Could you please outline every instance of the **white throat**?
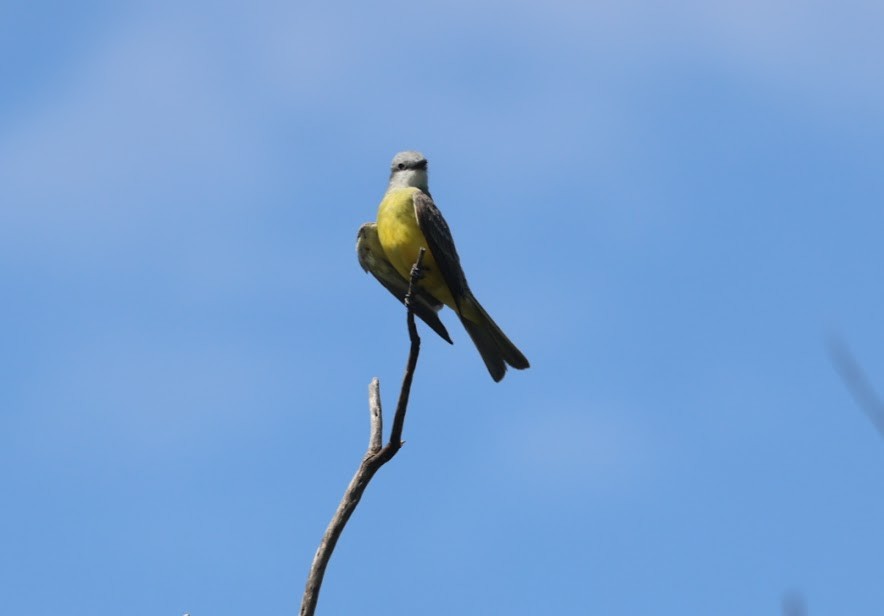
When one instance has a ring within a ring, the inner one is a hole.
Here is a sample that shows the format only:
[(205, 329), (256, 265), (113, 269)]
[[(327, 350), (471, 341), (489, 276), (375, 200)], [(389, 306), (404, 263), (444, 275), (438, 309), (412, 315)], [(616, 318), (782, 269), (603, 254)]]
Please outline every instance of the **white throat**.
[(388, 187), (388, 191), (393, 189), (414, 187), (419, 189), (424, 192), (428, 192), (428, 175), (426, 170), (420, 169), (405, 169), (394, 171), (391, 176)]

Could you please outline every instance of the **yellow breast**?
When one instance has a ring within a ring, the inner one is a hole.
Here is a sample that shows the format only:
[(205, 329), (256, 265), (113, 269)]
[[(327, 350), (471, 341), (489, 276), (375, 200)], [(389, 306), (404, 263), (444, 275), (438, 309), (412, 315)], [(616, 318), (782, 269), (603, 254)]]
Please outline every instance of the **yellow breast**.
[(387, 258), (394, 267), (406, 280), (410, 278), (411, 269), (416, 261), (421, 247), (428, 249), (423, 261), (424, 275), (420, 285), (438, 300), (454, 308), (454, 301), (438, 270), (434, 257), (427, 247), (427, 242), (417, 222), (414, 207), (414, 195), (419, 189), (411, 187), (393, 189), (387, 192), (378, 208), (377, 227), (379, 240)]
[(421, 245), (427, 246), (417, 222), (414, 210), (413, 195), (418, 189), (409, 187), (391, 190), (387, 192), (378, 209), (377, 226), (379, 239), (388, 258), (400, 274), (407, 278), (411, 267), (416, 259), (417, 252)]

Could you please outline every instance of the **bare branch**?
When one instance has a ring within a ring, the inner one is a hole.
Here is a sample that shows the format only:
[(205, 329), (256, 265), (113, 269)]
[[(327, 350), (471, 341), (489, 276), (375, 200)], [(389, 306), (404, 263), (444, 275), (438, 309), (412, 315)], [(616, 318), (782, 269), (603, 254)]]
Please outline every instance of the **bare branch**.
[(391, 432), (389, 446), (396, 443), (398, 448), (401, 444), (401, 437), (403, 429), (406, 410), (412, 382), (420, 347), (420, 339), (417, 332), (414, 316), (411, 306), (415, 286), (421, 275), (422, 264), (425, 253), (425, 249), (421, 247), (416, 262), (411, 271), (408, 292), (406, 296), (406, 304), (408, 308), (407, 323), (411, 345), (410, 352), (405, 372)]
[(314, 616), (324, 574), (336, 544), (369, 483), (377, 471), (397, 453), (403, 444), (401, 439), (410, 391), (420, 349), (420, 339), (417, 332), (412, 304), (415, 286), (421, 275), (421, 268), (425, 250), (421, 247), (416, 263), (412, 269), (408, 293), (405, 299), (407, 309), (407, 324), (411, 346), (389, 441), (386, 446), (382, 446), (382, 411), (378, 379), (373, 379), (369, 385), (370, 436), (368, 449), (356, 473), (348, 486), (340, 503), (322, 539), (313, 559), (300, 609), (300, 616)]
[(806, 616), (807, 612), (806, 603), (803, 595), (795, 590), (784, 595), (782, 602), (782, 616)]
[(884, 403), (870, 384), (865, 374), (849, 348), (841, 339), (833, 337), (828, 340), (829, 355), (836, 369), (856, 402), (871, 420), (882, 436), (884, 436)]

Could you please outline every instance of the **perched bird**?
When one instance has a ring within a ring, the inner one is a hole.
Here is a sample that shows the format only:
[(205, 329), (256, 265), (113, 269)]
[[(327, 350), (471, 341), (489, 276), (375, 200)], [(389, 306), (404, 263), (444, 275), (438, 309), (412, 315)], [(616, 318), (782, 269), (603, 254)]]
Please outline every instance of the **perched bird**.
[(432, 199), (428, 187), (427, 159), (416, 151), (399, 152), (393, 159), (388, 188), (378, 210), (376, 230), (378, 239), (387, 263), (406, 281), (422, 247), (427, 249), (423, 262), (422, 275), (419, 285), (422, 291), (437, 303), (445, 304), (457, 313), (467, 332), (473, 341), (493, 379), (500, 382), (508, 366), (518, 369), (527, 369), (530, 363), (483, 309), (469, 288), (448, 226)]
[[(357, 234), (356, 250), (359, 262), (365, 272), (370, 273), (401, 302), (404, 304), (409, 285), (409, 280), (402, 277), (387, 259), (379, 242), (376, 223), (370, 222), (362, 224)], [(437, 314), (444, 305), (418, 286), (414, 294), (412, 306), (414, 313), (424, 321), (441, 337), (448, 342), (452, 343), (448, 333)]]

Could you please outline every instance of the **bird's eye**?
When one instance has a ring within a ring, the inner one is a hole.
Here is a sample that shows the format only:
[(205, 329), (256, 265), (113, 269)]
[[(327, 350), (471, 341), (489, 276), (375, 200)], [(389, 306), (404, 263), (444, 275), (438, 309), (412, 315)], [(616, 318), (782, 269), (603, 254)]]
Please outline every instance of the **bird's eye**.
[(399, 163), (397, 167), (398, 167), (399, 170), (401, 170), (405, 169), (405, 164), (403, 163)]

